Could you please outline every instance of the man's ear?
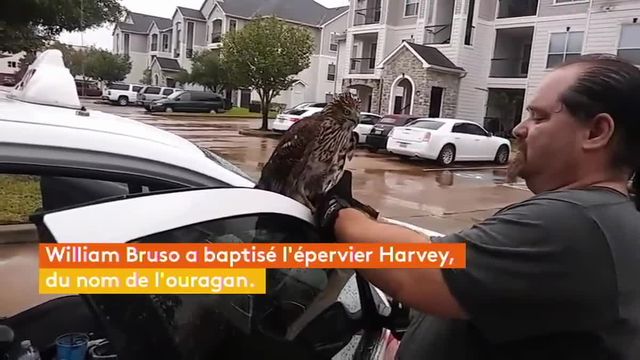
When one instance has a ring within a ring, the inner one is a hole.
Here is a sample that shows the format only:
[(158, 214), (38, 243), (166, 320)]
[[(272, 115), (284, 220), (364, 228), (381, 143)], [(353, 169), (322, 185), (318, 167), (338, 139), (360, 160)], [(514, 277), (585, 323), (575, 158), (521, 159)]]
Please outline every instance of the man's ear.
[(615, 123), (612, 117), (606, 113), (602, 113), (597, 115), (591, 120), (587, 126), (589, 126), (588, 138), (583, 142), (583, 148), (589, 150), (603, 148), (609, 146), (609, 145), (613, 139), (615, 128)]

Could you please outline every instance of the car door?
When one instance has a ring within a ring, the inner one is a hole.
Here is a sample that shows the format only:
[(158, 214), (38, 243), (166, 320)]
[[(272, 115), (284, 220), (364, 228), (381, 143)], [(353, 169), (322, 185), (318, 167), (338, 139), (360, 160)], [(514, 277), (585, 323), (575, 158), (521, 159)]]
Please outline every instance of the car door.
[(471, 136), (470, 131), (466, 123), (458, 123), (453, 125), (451, 133), (451, 142), (453, 142), (456, 148), (456, 160), (470, 160), (473, 158), (474, 150), (474, 140)]
[(492, 160), (495, 156), (497, 149), (493, 149), (493, 146), (489, 133), (479, 126), (475, 124), (467, 123), (467, 128), (470, 132), (469, 136), (472, 141), (472, 158), (475, 160)]
[(161, 98), (166, 98), (170, 95), (173, 94), (174, 90), (175, 89), (169, 88), (165, 88), (162, 90), (162, 94)]
[[(183, 358), (177, 354), (188, 352), (190, 358), (224, 358), (243, 359), (266, 358), (330, 358), (343, 349), (360, 329), (347, 321), (373, 307), (359, 292), (363, 289), (352, 271), (334, 271), (322, 269), (267, 269), (267, 295), (261, 295), (107, 295), (87, 295), (88, 302), (93, 305), (107, 331), (126, 339), (126, 345), (115, 344), (124, 358)], [(303, 205), (279, 194), (248, 188), (217, 188), (213, 189), (196, 189), (152, 194), (101, 202), (44, 214), (39, 219), (53, 241), (67, 244), (91, 242), (100, 243), (306, 243), (322, 241), (315, 228), (311, 212)], [(158, 312), (152, 304), (169, 304), (170, 311)], [(329, 318), (330, 312), (333, 318), (323, 325), (311, 319)], [(245, 346), (250, 338), (262, 346)], [(179, 336), (184, 334), (203, 334), (198, 338)], [(377, 290), (369, 285), (369, 291), (374, 294)], [(199, 319), (190, 322), (180, 319)]]
[(192, 93), (188, 91), (185, 91), (177, 97), (171, 106), (173, 107), (174, 111), (180, 111), (184, 112), (190, 110), (192, 106), (191, 101), (192, 103)]

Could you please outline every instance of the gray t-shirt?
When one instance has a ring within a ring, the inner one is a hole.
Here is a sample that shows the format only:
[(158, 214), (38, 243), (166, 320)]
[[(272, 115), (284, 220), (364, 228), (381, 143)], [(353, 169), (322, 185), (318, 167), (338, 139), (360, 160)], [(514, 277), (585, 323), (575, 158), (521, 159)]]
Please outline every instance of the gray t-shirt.
[(434, 240), (434, 242), (465, 242), (467, 250), (467, 269), (443, 270), (444, 279), (454, 296), (471, 317), (469, 321), (444, 319), (415, 313), (410, 327), (402, 340), (398, 354), (399, 359), (457, 360), (462, 359), (560, 359), (564, 360), (619, 359), (640, 360), (640, 213), (626, 196), (614, 190), (593, 187), (588, 189), (555, 191), (539, 194), (523, 202), (504, 208), (493, 216), (468, 230)]

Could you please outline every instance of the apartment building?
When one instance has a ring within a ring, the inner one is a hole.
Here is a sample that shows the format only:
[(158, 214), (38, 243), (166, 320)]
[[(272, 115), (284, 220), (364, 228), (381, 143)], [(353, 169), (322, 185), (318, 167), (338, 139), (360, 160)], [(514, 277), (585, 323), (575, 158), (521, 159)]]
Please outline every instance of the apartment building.
[[(182, 69), (191, 70), (191, 58), (196, 52), (207, 49), (216, 51), (220, 49), (222, 37), (225, 33), (241, 29), (251, 19), (258, 16), (275, 16), (288, 22), (309, 30), (313, 36), (315, 44), (310, 66), (295, 77), (298, 81), (292, 87), (275, 98), (274, 102), (293, 105), (306, 101), (322, 101), (341, 88), (335, 88), (337, 44), (333, 43), (331, 34), (344, 32), (347, 27), (347, 7), (335, 8), (327, 8), (312, 0), (275, 0), (266, 2), (257, 0), (205, 0), (199, 10), (177, 7), (171, 18), (163, 18), (130, 12), (123, 22), (116, 24), (113, 33), (113, 52), (123, 54), (128, 54), (132, 61), (132, 70), (125, 81), (133, 83), (140, 81), (146, 68), (151, 69), (152, 84), (176, 86), (175, 75)], [(240, 89), (226, 94), (234, 103), (245, 107), (253, 100), (259, 99), (256, 93), (246, 89)]]
[(410, 113), (428, 116), (458, 117), (484, 124), (495, 132), (510, 131), (525, 115), (524, 105), (534, 94), (543, 77), (555, 65), (580, 54), (598, 52), (618, 54), (640, 65), (640, 0), (350, 0), (347, 31), (334, 37), (338, 43), (338, 81), (342, 88), (358, 94), (366, 110), (382, 113)]
[(19, 81), (15, 78), (14, 74), (19, 71), (19, 67), (20, 59), (26, 54), (23, 52), (17, 53), (15, 54), (2, 52), (4, 53), (0, 53), (0, 86), (4, 83), (8, 84), (13, 83)]

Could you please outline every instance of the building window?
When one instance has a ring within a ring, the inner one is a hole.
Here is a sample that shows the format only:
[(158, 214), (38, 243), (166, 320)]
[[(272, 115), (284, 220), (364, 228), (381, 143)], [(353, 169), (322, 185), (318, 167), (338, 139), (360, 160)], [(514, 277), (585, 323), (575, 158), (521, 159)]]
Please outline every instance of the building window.
[(13, 61), (8, 61), (8, 63), (7, 63), (9, 68), (17, 68), (17, 62)]
[(411, 16), (416, 16), (418, 12), (418, 8), (419, 0), (405, 0), (404, 16), (406, 17)]
[(167, 34), (163, 34), (162, 37), (162, 49), (164, 52), (168, 52), (169, 48), (169, 35)]
[(636, 65), (640, 65), (640, 24), (623, 24), (622, 26), (618, 48), (617, 55), (622, 58)]
[(331, 81), (335, 81), (336, 75), (336, 65), (334, 64), (329, 64), (328, 67), (328, 71), (327, 80)]
[(587, 0), (554, 0), (554, 4), (562, 4), (578, 2), (578, 3), (587, 2), (589, 1)]
[(330, 43), (329, 48), (330, 51), (335, 52), (338, 50), (338, 44), (336, 43)]
[(583, 36), (584, 32), (566, 32), (562, 33), (551, 33), (548, 51), (547, 64), (546, 68), (552, 68), (566, 61), (580, 56), (582, 51)]
[(153, 34), (151, 38), (151, 51), (157, 51), (158, 49), (158, 36), (157, 34)]
[(119, 47), (120, 43), (119, 44), (120, 39), (119, 34), (116, 34), (115, 49), (115, 53), (117, 54), (119, 53), (120, 45)]
[(237, 25), (237, 21), (233, 19), (230, 19), (229, 22), (229, 32), (233, 32), (236, 31)]
[(129, 55), (129, 54), (130, 46), (129, 48), (130, 42), (130, 35), (128, 34), (124, 34), (124, 53), (125, 55)]

